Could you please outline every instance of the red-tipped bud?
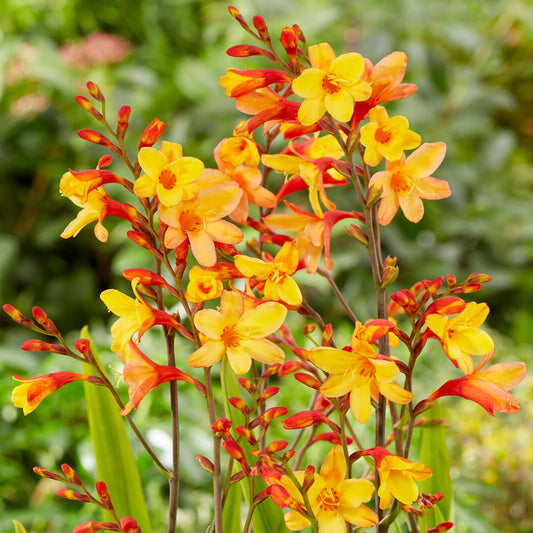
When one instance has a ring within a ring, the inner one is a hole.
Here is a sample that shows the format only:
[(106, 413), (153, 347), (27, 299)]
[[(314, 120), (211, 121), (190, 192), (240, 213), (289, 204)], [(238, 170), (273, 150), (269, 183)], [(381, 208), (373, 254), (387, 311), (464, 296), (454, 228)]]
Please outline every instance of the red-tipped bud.
[(298, 30), (294, 27), (284, 27), (281, 32), (280, 41), (287, 54), (292, 61), (295, 57), (297, 52), (298, 46)]
[(122, 156), (122, 152), (120, 148), (109, 140), (109, 139), (102, 134), (94, 130), (90, 129), (82, 129), (77, 132), (79, 137), (92, 143), (103, 146), (109, 149), (119, 156)]
[(442, 285), (444, 281), (444, 277), (441, 276), (430, 281), (426, 280), (422, 281), (423, 286), (430, 295), (434, 294), (439, 290)]
[(197, 453), (196, 458), (196, 459), (200, 465), (205, 470), (210, 474), (213, 474), (214, 470), (214, 466), (212, 462), (206, 457), (202, 455), (198, 454)]
[(308, 324), (303, 328), (303, 332), (305, 336), (308, 336), (312, 334), (316, 329), (316, 324)]
[(429, 305), (426, 311), (427, 315), (431, 314), (435, 314), (450, 315), (459, 313), (463, 311), (466, 305), (464, 301), (458, 297), (445, 297), (435, 301)]
[(66, 355), (67, 353), (66, 348), (60, 345), (49, 343), (39, 340), (29, 340), (22, 343), (21, 349), (27, 351), (37, 351), (55, 353)]
[(86, 85), (89, 92), (93, 98), (102, 103), (104, 103), (105, 99), (103, 94), (98, 86), (94, 82), (90, 81), (88, 81)]
[(310, 465), (306, 467), (304, 474), (304, 478), (302, 484), (302, 491), (307, 492), (314, 483), (315, 479), (315, 467), (311, 465)]
[(128, 532), (141, 533), (141, 530), (137, 523), (137, 522), (134, 518), (130, 517), (125, 517), (120, 520), (120, 526), (122, 531), (124, 532)]
[(416, 312), (418, 308), (418, 303), (415, 297), (411, 291), (407, 289), (403, 289), (391, 295), (391, 300), (399, 306), (404, 309), (405, 313), (409, 316), (413, 316)]
[(243, 426), (236, 426), (234, 429), (235, 433), (244, 439), (248, 442), (254, 446), (257, 442), (255, 438), (249, 429)]
[(263, 501), (268, 497), (268, 489), (264, 489), (257, 493), (253, 500), (255, 505), (257, 505)]
[(138, 149), (139, 150), (144, 147), (150, 147), (154, 145), (159, 139), (165, 130), (166, 124), (159, 119), (155, 118), (150, 123), (145, 129), (142, 134)]
[(294, 449), (290, 449), (283, 454), (283, 457), (285, 461), (289, 461), (294, 456), (296, 452)]
[(248, 379), (244, 378), (238, 378), (238, 382), (241, 387), (251, 394), (255, 393), (256, 388)]
[(129, 121), (131, 113), (131, 106), (122, 106), (119, 111), (117, 117), (117, 135), (119, 138), (123, 138), (129, 125)]
[(226, 52), (229, 56), (234, 57), (264, 56), (272, 60), (274, 60), (273, 54), (267, 50), (256, 46), (250, 45), (240, 44), (242, 45), (236, 45), (228, 48)]
[(120, 531), (119, 525), (112, 523), (106, 522), (102, 522), (90, 521), (79, 525), (74, 528), (73, 533), (92, 533), (98, 531)]
[(444, 522), (428, 530), (428, 533), (438, 533), (450, 530), (454, 525), (454, 523), (449, 521), (448, 522)]
[(236, 8), (232, 6), (228, 6), (228, 10), (230, 14), (234, 19), (238, 21), (241, 26), (245, 29), (249, 29), (249, 26), (244, 19), (240, 11)]
[(282, 508), (285, 507), (292, 507), (294, 504), (294, 500), (290, 494), (285, 488), (280, 485), (275, 484), (268, 487), (266, 491), (268, 494), (277, 505)]
[(91, 502), (91, 499), (85, 494), (79, 493), (71, 489), (62, 488), (56, 491), (57, 495), (65, 499), (74, 501), (87, 502)]
[(246, 464), (245, 456), (243, 451), (241, 447), (234, 441), (226, 441), (222, 443), (224, 448), (227, 452), (230, 455), (241, 464)]
[(96, 490), (101, 502), (105, 509), (110, 510), (114, 509), (112, 504), (110, 496), (105, 482), (101, 481), (96, 481)]
[(369, 238), (365, 231), (359, 226), (355, 224), (353, 224), (345, 228), (349, 236), (367, 248), (369, 244)]
[(281, 366), (279, 370), (279, 375), (283, 377), (288, 375), (298, 370), (302, 369), (304, 365), (303, 362), (295, 360), (286, 360)]
[(333, 331), (332, 324), (326, 324), (324, 327), (322, 337), (322, 346), (329, 347), (331, 344), (333, 333)]
[(294, 376), (298, 381), (311, 388), (315, 390), (317, 390), (320, 388), (321, 384), (315, 377), (309, 374), (305, 373), (295, 373)]
[(103, 116), (94, 106), (88, 99), (82, 96), (75, 96), (75, 100), (82, 108), (88, 112), (99, 121), (103, 121)]
[(399, 273), (399, 267), (392, 263), (392, 260), (387, 261), (385, 261), (384, 266), (381, 273), (381, 288), (384, 289), (391, 285), (397, 278)]
[(211, 427), (214, 432), (217, 433), (226, 433), (230, 429), (232, 424), (231, 420), (228, 419), (224, 417), (221, 417), (213, 423)]
[(13, 320), (17, 323), (23, 325), (24, 327), (31, 328), (35, 326), (32, 320), (24, 316), (18, 309), (13, 306), (9, 304), (4, 304), (3, 307), (4, 312)]
[(242, 471), (237, 472), (230, 477), (229, 483), (232, 484), (236, 483), (240, 481), (246, 477), (246, 474), (244, 470), (240, 470)]
[(263, 421), (262, 426), (265, 426), (271, 423), (270, 422), (276, 418), (283, 416), (288, 412), (288, 408), (281, 406), (273, 407), (266, 410), (264, 414), (260, 417)]
[(382, 187), (378, 187), (372, 186), (368, 189), (366, 197), (366, 206), (371, 207), (377, 203), (381, 198), (383, 190)]
[(52, 320), (48, 318), (47, 314), (39, 307), (35, 306), (32, 310), (32, 313), (36, 321), (49, 333), (53, 335), (59, 335), (59, 331)]
[[(333, 432), (324, 432), (314, 436), (312, 439), (312, 443), (320, 441), (326, 441), (332, 444), (339, 445), (341, 444), (341, 440), (339, 435)], [(350, 437), (346, 437), (347, 444), (351, 444), (354, 440)]]
[(279, 391), (279, 387), (275, 386), (269, 386), (262, 392), (258, 399), (258, 404), (260, 404), (264, 402), (268, 399), (276, 395)]
[(65, 482), (64, 478), (60, 475), (49, 471), (41, 467), (37, 466), (33, 468), (33, 472), (42, 477), (58, 481), (60, 481)]
[(69, 465), (65, 463), (61, 465), (61, 468), (65, 476), (69, 481), (71, 483), (77, 486), (82, 487), (83, 485), (80, 479), (74, 469)]
[(456, 283), (456, 276), (452, 274), (450, 274), (446, 276), (446, 280), (448, 288), (452, 288), (455, 287)]
[(270, 42), (270, 37), (268, 29), (265, 21), (262, 16), (257, 15), (253, 17), (253, 22), (254, 26), (258, 32), (262, 40), (266, 42)]
[(242, 413), (246, 415), (250, 412), (248, 407), (245, 403), (243, 399), (239, 397), (230, 397), (228, 401), (231, 405), (237, 409), (239, 409)]
[(290, 416), (286, 418), (283, 422), (283, 427), (286, 429), (299, 429), (311, 426), (315, 424), (326, 422), (327, 418), (322, 412), (318, 410), (312, 411), (304, 411)]
[(80, 339), (76, 341), (75, 340), (74, 346), (81, 354), (85, 356), (90, 355), (92, 354), (91, 345), (90, 341), (87, 339)]
[(288, 446), (288, 442), (284, 440), (277, 440), (268, 445), (265, 449), (266, 452), (270, 454), (279, 452)]
[(265, 380), (271, 377), (276, 374), (281, 366), (280, 364), (275, 364), (270, 366), (269, 366), (261, 376), (262, 379)]
[(128, 238), (138, 245), (142, 247), (147, 250), (153, 254), (160, 256), (159, 251), (154, 247), (152, 243), (147, 236), (140, 232), (131, 230), (127, 232)]

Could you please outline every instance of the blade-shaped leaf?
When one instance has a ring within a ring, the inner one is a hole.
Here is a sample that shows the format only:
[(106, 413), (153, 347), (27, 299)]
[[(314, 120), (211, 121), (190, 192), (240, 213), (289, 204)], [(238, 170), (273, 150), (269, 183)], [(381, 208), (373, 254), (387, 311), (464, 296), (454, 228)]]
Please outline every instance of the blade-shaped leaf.
[[(98, 479), (105, 482), (109, 491), (114, 508), (119, 518), (130, 516), (135, 518), (144, 533), (151, 533), (151, 528), (137, 465), (130, 444), (119, 408), (107, 389), (84, 382), (85, 395), (87, 404), (89, 427), (95, 455)], [(83, 327), (81, 334), (82, 338), (90, 339), (87, 327)], [(92, 367), (84, 362), (84, 373), (92, 373)], [(92, 352), (98, 362), (98, 355), (94, 345), (91, 341)], [(104, 520), (110, 520), (110, 516), (104, 516)]]

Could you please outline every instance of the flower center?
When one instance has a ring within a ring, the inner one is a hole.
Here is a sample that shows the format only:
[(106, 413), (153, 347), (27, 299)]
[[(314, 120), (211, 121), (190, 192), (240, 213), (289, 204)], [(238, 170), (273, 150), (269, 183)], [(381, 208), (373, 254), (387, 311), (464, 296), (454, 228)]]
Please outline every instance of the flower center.
[(268, 280), (272, 282), (273, 283), (278, 284), (283, 282), (287, 275), (287, 274), (283, 272), (278, 269), (276, 269), (272, 271), (272, 273), (268, 276)]
[(166, 168), (160, 173), (159, 180), (160, 184), (166, 189), (168, 190), (172, 189), (175, 185), (177, 180), (176, 176), (172, 170)]
[(204, 228), (205, 226), (203, 219), (196, 213), (186, 210), (181, 213), (179, 218), (181, 229), (185, 232), (194, 232)]
[(376, 130), (375, 135), (375, 139), (378, 143), (385, 144), (389, 142), (392, 136), (392, 135), (389, 129), (385, 127), (381, 127)]
[(226, 326), (222, 332), (221, 339), (227, 347), (238, 347), (240, 343), (242, 336), (236, 330), (235, 326)]
[(335, 78), (335, 76), (331, 74), (328, 74), (323, 77), (322, 83), (322, 87), (326, 92), (331, 93), (337, 93), (340, 89), (340, 85), (339, 81)]
[(330, 487), (326, 487), (319, 493), (319, 506), (321, 510), (328, 511), (335, 511), (339, 504), (339, 498), (336, 491)]
[(413, 184), (413, 180), (407, 175), (401, 172), (395, 172), (392, 176), (390, 180), (390, 185), (394, 192), (399, 193), (403, 193), (407, 192), (412, 188)]

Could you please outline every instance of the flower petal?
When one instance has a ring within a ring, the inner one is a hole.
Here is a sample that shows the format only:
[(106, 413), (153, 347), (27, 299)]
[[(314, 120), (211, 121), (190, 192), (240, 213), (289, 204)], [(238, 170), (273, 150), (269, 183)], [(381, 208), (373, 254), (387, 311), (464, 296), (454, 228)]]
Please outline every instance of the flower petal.
[(222, 341), (214, 340), (209, 340), (189, 356), (187, 361), (190, 366), (195, 368), (202, 367), (211, 367), (223, 358), (226, 348)]

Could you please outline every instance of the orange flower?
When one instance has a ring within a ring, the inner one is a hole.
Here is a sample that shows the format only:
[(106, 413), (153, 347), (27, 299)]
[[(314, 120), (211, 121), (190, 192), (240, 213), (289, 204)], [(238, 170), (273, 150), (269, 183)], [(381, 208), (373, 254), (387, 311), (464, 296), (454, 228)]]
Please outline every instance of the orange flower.
[(305, 127), (315, 123), (327, 112), (336, 120), (340, 122), (348, 122), (352, 115), (354, 102), (367, 100), (371, 94), (370, 84), (360, 79), (364, 69), (364, 64), (362, 56), (356, 53), (347, 53), (337, 57), (328, 42), (308, 47), (309, 57), (312, 68), (307, 69), (292, 82), (292, 89), (296, 95), (305, 98), (298, 112), (298, 119)]
[(171, 207), (160, 204), (158, 211), (160, 219), (168, 226), (165, 232), (164, 241), (165, 246), (170, 249), (176, 248), (188, 238), (194, 256), (202, 266), (213, 266), (216, 262), (216, 251), (214, 242), (219, 242), (227, 244), (235, 244), (241, 241), (243, 237), (241, 230), (229, 222), (221, 219), (231, 213), (237, 206), (242, 196), (242, 192), (237, 183), (230, 181), (200, 191), (195, 199), (182, 202), (175, 206)]
[(422, 464), (414, 462), (399, 456), (392, 454), (382, 447), (375, 447), (364, 451), (361, 455), (369, 455), (373, 457), (376, 463), (379, 475), (379, 484), (378, 495), (380, 499), (379, 506), (382, 509), (389, 507), (393, 497), (404, 504), (409, 505), (416, 501), (419, 495), (416, 481), (424, 480), (432, 476), (432, 469)]
[(317, 347), (305, 352), (307, 357), (317, 366), (330, 374), (320, 388), (320, 393), (326, 397), (339, 397), (349, 393), (351, 409), (359, 423), (366, 424), (372, 410), (371, 398), (378, 399), (380, 393), (394, 403), (405, 404), (410, 402), (413, 396), (411, 392), (405, 390), (393, 381), (399, 376), (399, 369), (392, 358), (376, 354), (372, 344), (381, 337), (388, 334), (393, 325), (387, 321), (374, 321), (368, 322), (364, 327), (360, 322), (356, 324), (350, 345), (352, 351), (341, 350), (329, 347)]
[(490, 358), (492, 354), (488, 354), (472, 373), (448, 381), (431, 394), (429, 398), (423, 401), (424, 406), (429, 406), (435, 400), (444, 396), (459, 396), (477, 403), (493, 416), (495, 412), (514, 413), (520, 411), (520, 406), (517, 401), (508, 391), (522, 382), (526, 375), (526, 365), (521, 362), (513, 362), (494, 364), (483, 370), (482, 368)]
[[(318, 525), (318, 533), (346, 533), (346, 522), (359, 527), (372, 527), (377, 523), (378, 519), (377, 515), (362, 503), (369, 501), (374, 491), (374, 486), (370, 481), (363, 479), (346, 479), (346, 463), (341, 446), (334, 446), (325, 458), (319, 473), (313, 473), (312, 482), (307, 494), (310, 506)], [(272, 486), (281, 486), (286, 497), (280, 503), (291, 503), (291, 507), (297, 504), (303, 508), (304, 501), (299, 488), (288, 476), (284, 475), (279, 479), (273, 476), (266, 480)], [(300, 530), (310, 526), (310, 520), (296, 510), (290, 510), (284, 517), (287, 528), (292, 531)], [(307, 475), (305, 471), (295, 471), (294, 475), (300, 486), (304, 485)]]
[(188, 301), (194, 303), (198, 303), (220, 297), (223, 291), (223, 286), (222, 282), (219, 278), (219, 274), (213, 270), (209, 271), (198, 266), (194, 265), (189, 272), (189, 283), (187, 287), (185, 296)]
[(400, 207), (408, 220), (415, 223), (420, 221), (424, 212), (422, 199), (430, 199), (434, 200), (448, 197), (451, 193), (447, 182), (428, 176), (438, 168), (444, 157), (446, 149), (444, 142), (437, 143), (425, 143), (406, 158), (404, 154), (398, 161), (387, 161), (386, 170), (374, 174), (371, 179), (369, 185), (378, 188), (383, 188), (378, 213), (378, 220), (380, 224), (385, 225), (389, 224)]
[(138, 178), (134, 185), (134, 191), (137, 196), (141, 197), (157, 196), (162, 204), (169, 207), (175, 205), (183, 200), (188, 200), (195, 197), (198, 192), (196, 181), (203, 171), (204, 165), (199, 159), (192, 157), (183, 157), (181, 144), (163, 141), (160, 150), (150, 147), (142, 147), (138, 154), (138, 161), (145, 174)]
[(223, 140), (219, 145), (218, 157), (222, 161), (235, 167), (244, 164), (251, 166), (257, 166), (260, 161), (260, 157), (257, 145), (253, 139), (252, 135), (248, 132), (245, 121), (241, 121), (238, 126), (234, 129), (233, 137)]
[(121, 412), (122, 416), (128, 414), (133, 407), (137, 408), (141, 400), (150, 392), (162, 383), (173, 381), (185, 381), (195, 385), (200, 390), (202, 390), (203, 385), (196, 380), (175, 367), (171, 366), (158, 365), (144, 354), (134, 343), (130, 341), (124, 347), (120, 355), (120, 357), (124, 365), (122, 373), (124, 377), (124, 381), (128, 384), (128, 394), (130, 399)]
[(204, 344), (197, 350), (189, 356), (188, 361), (191, 367), (211, 367), (227, 355), (231, 366), (236, 374), (242, 375), (250, 369), (252, 358), (269, 365), (283, 362), (284, 352), (280, 347), (265, 338), (279, 329), (284, 321), (287, 311), (283, 305), (275, 302), (269, 302), (263, 303), (254, 308), (245, 310), (243, 298), (238, 292), (224, 291), (221, 298), (220, 310), (208, 309), (200, 311), (195, 315), (194, 322), (197, 328), (206, 338)]
[(380, 106), (378, 106), (370, 110), (369, 115), (369, 123), (365, 124), (360, 130), (360, 142), (366, 148), (364, 154), (364, 161), (371, 166), (377, 166), (384, 157), (389, 161), (396, 161), (402, 157), (403, 151), (416, 148), (420, 143), (420, 135), (408, 129), (409, 124), (407, 118), (403, 116), (398, 116), (389, 118), (386, 109)]
[(286, 242), (275, 257), (272, 262), (266, 262), (260, 259), (241, 255), (234, 256), (235, 265), (238, 270), (247, 277), (255, 276), (260, 281), (265, 281), (264, 292), (264, 296), (266, 300), (280, 300), (285, 302), (290, 305), (299, 305), (302, 301), (302, 297), (301, 292), (298, 286), (291, 276), (296, 271), (298, 264), (298, 252), (295, 245), (290, 242)]
[(459, 368), (466, 374), (472, 373), (474, 369), (472, 355), (484, 355), (494, 351), (494, 344), (490, 336), (484, 331), (479, 328), (485, 320), (489, 312), (488, 306), (484, 303), (469, 302), (458, 315), (452, 318), (442, 314), (429, 314), (425, 320), (427, 326), (440, 342), (445, 352), (455, 366)]
[(102, 384), (101, 379), (93, 376), (66, 371), (62, 371), (25, 379), (13, 375), (13, 379), (24, 383), (14, 388), (11, 399), (15, 407), (23, 408), (24, 416), (35, 410), (46, 397), (63, 386), (74, 381), (88, 381), (97, 384)]

